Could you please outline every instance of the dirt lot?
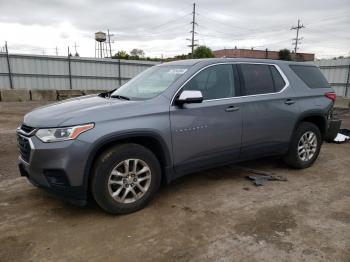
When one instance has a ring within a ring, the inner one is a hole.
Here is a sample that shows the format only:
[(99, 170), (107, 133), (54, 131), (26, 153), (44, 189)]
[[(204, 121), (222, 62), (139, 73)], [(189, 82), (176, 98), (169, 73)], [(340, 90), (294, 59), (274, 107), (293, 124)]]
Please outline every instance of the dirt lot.
[[(151, 204), (143, 210), (133, 214), (121, 216), (111, 216), (104, 213), (92, 203), (87, 207), (76, 207), (63, 202), (32, 186), (25, 179), (20, 177), (17, 168), (17, 155), (15, 131), (25, 113), (39, 104), (31, 103), (0, 103), (0, 261), (258, 261), (350, 261), (350, 144), (324, 144), (319, 158), (313, 167), (299, 171), (289, 169), (277, 159), (267, 159), (243, 163), (242, 165), (271, 172), (288, 177), (289, 182), (268, 182), (264, 187), (256, 187), (244, 178), (248, 173), (226, 167), (195, 174), (185, 177), (162, 189)], [(350, 113), (343, 113), (344, 127), (350, 128)]]

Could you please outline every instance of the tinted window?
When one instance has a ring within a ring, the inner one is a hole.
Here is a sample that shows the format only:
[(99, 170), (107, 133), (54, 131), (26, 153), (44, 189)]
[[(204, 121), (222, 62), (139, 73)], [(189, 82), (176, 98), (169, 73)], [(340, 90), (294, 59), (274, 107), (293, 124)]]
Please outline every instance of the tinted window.
[(244, 83), (245, 91), (245, 95), (251, 95), (269, 93), (274, 93), (274, 85), (270, 70), (269, 65), (255, 64), (241, 64), (240, 66)]
[(206, 68), (195, 76), (185, 85), (184, 90), (198, 90), (202, 92), (203, 98), (205, 100), (223, 98), (231, 97), (235, 96), (234, 87), (234, 78), (233, 74), (232, 65), (217, 65)]
[(272, 76), (274, 84), (274, 88), (276, 92), (278, 92), (282, 90), (286, 83), (285, 82), (282, 77), (278, 71), (275, 66), (270, 66)]
[(291, 65), (290, 66), (290, 67), (298, 76), (300, 78), (304, 81), (303, 82), (311, 88), (326, 88), (331, 86), (329, 84), (321, 72), (317, 67), (313, 66), (312, 66)]

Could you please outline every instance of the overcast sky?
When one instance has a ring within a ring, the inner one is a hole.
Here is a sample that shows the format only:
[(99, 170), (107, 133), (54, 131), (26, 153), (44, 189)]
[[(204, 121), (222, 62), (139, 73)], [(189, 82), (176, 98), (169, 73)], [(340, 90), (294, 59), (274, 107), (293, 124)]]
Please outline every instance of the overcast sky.
[[(142, 1), (96, 0), (0, 0), (0, 47), (7, 40), (10, 52), (25, 53), (48, 54), (55, 55), (57, 46), (59, 55), (67, 55), (67, 45), (73, 50), (76, 42), (78, 53), (82, 56), (94, 57), (95, 53), (94, 33), (99, 30), (106, 31), (108, 27), (113, 35), (112, 51), (124, 50), (128, 52), (134, 48), (142, 48), (148, 56), (166, 57), (190, 52), (186, 38), (190, 38), (192, 11), (192, 1), (178, 0), (146, 0)], [(196, 37), (199, 45), (206, 45), (214, 50), (225, 48), (249, 48), (278, 50), (282, 48), (292, 48), (292, 39), (296, 32), (290, 29), (300, 19), (305, 28), (300, 30), (300, 36), (304, 38), (301, 42), (299, 52), (314, 52), (317, 58), (330, 58), (336, 56), (350, 56), (350, 0), (214, 0), (196, 1), (197, 16)]]

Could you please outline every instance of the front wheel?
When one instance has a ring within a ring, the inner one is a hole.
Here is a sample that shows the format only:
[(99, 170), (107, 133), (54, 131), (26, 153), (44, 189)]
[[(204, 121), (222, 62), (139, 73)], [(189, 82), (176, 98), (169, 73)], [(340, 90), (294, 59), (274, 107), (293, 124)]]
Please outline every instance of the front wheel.
[(319, 154), (322, 143), (322, 137), (319, 128), (315, 124), (307, 122), (302, 122), (296, 130), (291, 141), (289, 150), (287, 154), (284, 159), (285, 162), (292, 167), (295, 168), (301, 169), (309, 167), (314, 163), (317, 158)]
[(95, 200), (102, 209), (109, 213), (116, 214), (130, 213), (143, 208), (151, 199), (159, 188), (161, 176), (161, 171), (159, 163), (157, 159), (151, 151), (141, 145), (135, 144), (123, 144), (111, 148), (103, 153), (96, 161), (91, 186), (92, 194)]

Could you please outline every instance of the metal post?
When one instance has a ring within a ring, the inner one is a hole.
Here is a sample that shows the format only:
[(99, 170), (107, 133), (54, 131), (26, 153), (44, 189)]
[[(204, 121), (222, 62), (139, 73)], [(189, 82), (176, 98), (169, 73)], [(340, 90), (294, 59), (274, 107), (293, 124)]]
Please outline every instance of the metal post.
[(69, 48), (69, 45), (68, 48), (68, 63), (69, 77), (69, 81), (70, 89), (72, 89), (72, 82), (71, 67), (71, 56)]
[(7, 61), (8, 69), (8, 73), (10, 85), (11, 90), (12, 89), (14, 89), (13, 82), (12, 73), (10, 64), (10, 60), (8, 50), (7, 41), (5, 41), (5, 49)]
[(350, 62), (348, 66), (348, 71), (346, 84), (345, 89), (345, 96), (346, 98), (349, 94), (349, 88), (350, 74)]
[(119, 87), (122, 85), (121, 80), (121, 62), (119, 57), (118, 62), (118, 68), (119, 82)]
[(107, 33), (108, 31), (108, 40), (109, 48), (110, 58), (112, 58), (111, 43), (111, 38), (112, 34), (111, 36), (108, 28)]
[(193, 58), (194, 48), (195, 44), (194, 43), (195, 27), (196, 22), (195, 21), (196, 16), (195, 9), (196, 5), (197, 4), (193, 3), (193, 13), (192, 11), (193, 16), (192, 25), (192, 29), (191, 34), (192, 32), (191, 45), (191, 58)]

